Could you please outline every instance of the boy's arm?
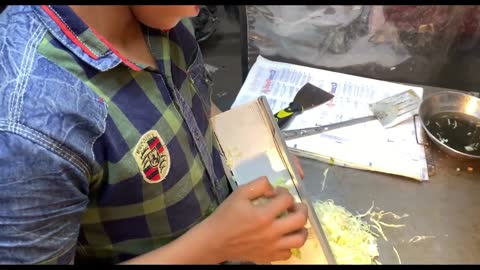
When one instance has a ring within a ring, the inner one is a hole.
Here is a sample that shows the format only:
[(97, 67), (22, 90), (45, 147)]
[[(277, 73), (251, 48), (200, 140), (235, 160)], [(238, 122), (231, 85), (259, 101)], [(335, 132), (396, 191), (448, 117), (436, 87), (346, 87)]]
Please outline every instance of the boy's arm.
[(73, 263), (80, 225), (80, 220), (88, 202), (88, 182), (83, 174), (69, 162), (43, 147), (19, 135), (0, 131), (0, 264), (34, 264), (41, 263), (64, 264)]
[[(73, 264), (80, 227), (80, 222), (88, 202), (88, 182), (78, 169), (62, 158), (39, 145), (18, 135), (0, 131), (0, 264)], [(125, 262), (127, 264), (213, 264), (221, 262), (221, 258), (215, 255), (206, 244), (214, 237), (210, 229), (205, 226), (196, 226), (180, 238), (165, 246)]]

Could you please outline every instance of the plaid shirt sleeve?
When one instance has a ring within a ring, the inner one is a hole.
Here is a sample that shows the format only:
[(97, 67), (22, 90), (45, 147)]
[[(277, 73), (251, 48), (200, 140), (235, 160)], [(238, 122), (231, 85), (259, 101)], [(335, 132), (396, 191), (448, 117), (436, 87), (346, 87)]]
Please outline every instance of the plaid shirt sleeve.
[(35, 264), (39, 263), (58, 264), (69, 264), (73, 263), (80, 224), (80, 218), (86, 207), (88, 200), (87, 194), (88, 184), (81, 172), (74, 166), (59, 156), (30, 140), (15, 134), (0, 131), (0, 264)]

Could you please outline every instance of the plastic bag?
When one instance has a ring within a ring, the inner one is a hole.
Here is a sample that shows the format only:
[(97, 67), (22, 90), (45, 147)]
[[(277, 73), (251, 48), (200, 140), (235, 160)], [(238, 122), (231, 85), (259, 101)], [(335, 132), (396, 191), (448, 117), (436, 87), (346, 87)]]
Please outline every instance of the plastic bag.
[(248, 43), (249, 65), (253, 64), (258, 53), (272, 60), (277, 60), (361, 76), (384, 80), (452, 88), (472, 91), (480, 87), (480, 77), (476, 74), (480, 67), (480, 47), (478, 42), (480, 10), (479, 6), (246, 6), (248, 28)]

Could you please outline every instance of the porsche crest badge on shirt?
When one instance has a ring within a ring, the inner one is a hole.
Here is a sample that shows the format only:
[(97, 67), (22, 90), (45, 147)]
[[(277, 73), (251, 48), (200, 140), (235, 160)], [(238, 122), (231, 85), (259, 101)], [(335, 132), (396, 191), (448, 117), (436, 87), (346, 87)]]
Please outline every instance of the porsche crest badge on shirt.
[(138, 166), (145, 181), (149, 183), (158, 183), (165, 179), (170, 169), (171, 162), (169, 152), (163, 140), (156, 130), (150, 130), (141, 137), (134, 149), (134, 156)]

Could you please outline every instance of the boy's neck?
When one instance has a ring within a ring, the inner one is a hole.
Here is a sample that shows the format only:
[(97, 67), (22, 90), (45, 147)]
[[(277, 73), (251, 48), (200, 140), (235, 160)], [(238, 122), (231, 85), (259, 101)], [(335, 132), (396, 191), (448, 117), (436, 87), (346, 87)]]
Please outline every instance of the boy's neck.
[(70, 8), (86, 23), (113, 44), (124, 43), (140, 29), (138, 22), (131, 12), (128, 6), (122, 5), (100, 5), (96, 6), (84, 5), (70, 5)]
[(132, 13), (129, 7), (125, 5), (74, 5), (69, 6), (88, 26), (93, 28), (118, 50), (121, 53), (131, 60), (138, 63), (145, 64), (152, 67), (156, 67), (156, 64), (145, 41), (144, 35), (142, 30), (141, 25)]

